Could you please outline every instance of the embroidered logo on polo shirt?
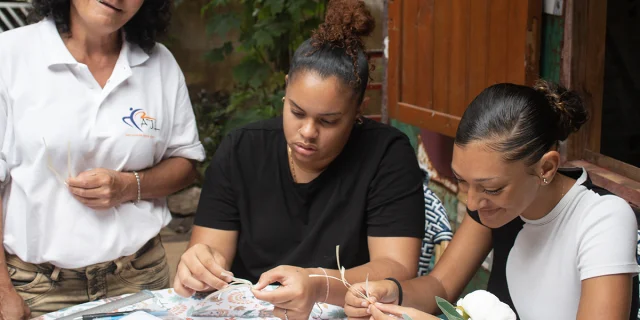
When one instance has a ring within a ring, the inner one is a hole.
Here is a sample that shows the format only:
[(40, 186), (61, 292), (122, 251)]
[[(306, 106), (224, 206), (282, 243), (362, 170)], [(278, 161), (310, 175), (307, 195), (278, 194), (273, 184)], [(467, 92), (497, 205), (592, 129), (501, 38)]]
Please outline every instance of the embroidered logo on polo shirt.
[(157, 126), (156, 118), (150, 116), (142, 109), (137, 109), (129, 108), (130, 115), (122, 118), (123, 122), (130, 127), (134, 128), (141, 132), (144, 132), (143, 128), (144, 129), (158, 131), (161, 129)]

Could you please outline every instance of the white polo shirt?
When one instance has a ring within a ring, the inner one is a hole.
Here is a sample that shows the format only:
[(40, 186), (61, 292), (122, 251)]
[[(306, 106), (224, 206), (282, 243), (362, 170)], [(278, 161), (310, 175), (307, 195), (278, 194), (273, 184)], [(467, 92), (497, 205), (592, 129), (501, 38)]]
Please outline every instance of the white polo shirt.
[(47, 153), (51, 160), (50, 165), (65, 178), (93, 168), (105, 168), (120, 171), (144, 170), (152, 167), (168, 157), (182, 157), (202, 161), (206, 155), (199, 140), (196, 125), (183, 74), (171, 53), (159, 43), (147, 54), (135, 45), (125, 42), (113, 72), (105, 87), (101, 88), (85, 65), (76, 61), (65, 46), (52, 20), (47, 20), (0, 34), (0, 180), (4, 186), (2, 190), (5, 250), (27, 262), (36, 263), (49, 262), (63, 268), (75, 268), (112, 260), (135, 252), (171, 220), (165, 198), (124, 204), (107, 210), (95, 211), (78, 202), (48, 166)]

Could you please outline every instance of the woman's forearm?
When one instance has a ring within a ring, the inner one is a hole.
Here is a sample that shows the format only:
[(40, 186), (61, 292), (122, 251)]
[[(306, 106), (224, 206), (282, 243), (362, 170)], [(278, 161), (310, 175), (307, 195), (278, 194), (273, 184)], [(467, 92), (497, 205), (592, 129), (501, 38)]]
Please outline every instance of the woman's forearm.
[[(391, 277), (401, 280), (410, 279), (415, 276), (415, 272), (407, 268), (400, 263), (392, 259), (386, 258), (382, 258), (345, 271), (345, 279), (351, 284), (365, 282), (367, 278), (371, 281), (382, 280), (386, 278)], [(329, 293), (327, 303), (340, 306), (344, 306), (347, 288), (342, 282), (334, 279), (328, 279), (329, 289)], [(323, 302), (327, 296), (327, 280), (324, 276), (324, 272), (319, 268), (311, 268), (306, 270), (311, 274), (322, 276), (318, 277), (312, 277), (311, 281), (316, 292), (317, 301)], [(328, 276), (341, 279), (340, 271), (325, 269)]]
[(441, 282), (436, 278), (430, 275), (426, 275), (418, 278), (402, 281), (401, 284), (403, 291), (403, 301), (402, 306), (414, 308), (421, 311), (432, 314), (439, 312), (435, 298), (437, 296), (447, 300), (450, 298)]
[[(140, 179), (140, 185), (141, 199), (151, 199), (165, 197), (178, 191), (190, 185), (195, 180), (197, 173), (194, 162), (195, 161), (184, 158), (169, 158), (162, 161), (154, 167), (138, 172)], [(129, 199), (133, 201), (137, 199), (138, 195), (138, 184), (135, 175), (131, 172), (123, 172), (127, 180), (126, 188)]]
[[(3, 242), (3, 219), (0, 219), (0, 290), (6, 287), (11, 286), (11, 280), (7, 269), (5, 252)], [(2, 198), (0, 195), (0, 217), (2, 217), (3, 211)]]

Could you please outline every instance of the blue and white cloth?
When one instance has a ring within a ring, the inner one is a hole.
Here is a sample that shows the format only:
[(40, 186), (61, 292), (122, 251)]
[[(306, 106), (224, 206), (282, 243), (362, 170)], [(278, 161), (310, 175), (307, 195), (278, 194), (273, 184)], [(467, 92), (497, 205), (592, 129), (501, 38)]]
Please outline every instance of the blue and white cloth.
[(443, 241), (451, 241), (453, 235), (446, 211), (441, 201), (433, 191), (428, 188), (429, 177), (425, 171), (425, 178), (423, 183), (423, 187), (425, 204), (425, 235), (422, 242), (422, 246), (421, 255), (419, 259), (418, 277), (427, 274), (431, 269), (431, 265), (434, 247)]

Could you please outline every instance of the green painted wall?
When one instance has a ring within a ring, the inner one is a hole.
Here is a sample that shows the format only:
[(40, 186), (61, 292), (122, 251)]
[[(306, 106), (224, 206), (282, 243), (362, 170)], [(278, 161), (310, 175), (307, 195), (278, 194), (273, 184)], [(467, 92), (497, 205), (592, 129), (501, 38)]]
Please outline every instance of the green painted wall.
[(390, 124), (393, 126), (397, 128), (408, 136), (410, 140), (411, 144), (415, 151), (416, 149), (417, 151), (418, 138), (417, 138), (420, 132), (420, 128), (412, 126), (408, 124), (406, 124), (395, 119), (390, 119)]
[(564, 34), (564, 19), (562, 16), (558, 16), (543, 14), (542, 19), (542, 31), (541, 47), (540, 68), (540, 77), (555, 82), (559, 82), (560, 78), (561, 62), (561, 52)]

